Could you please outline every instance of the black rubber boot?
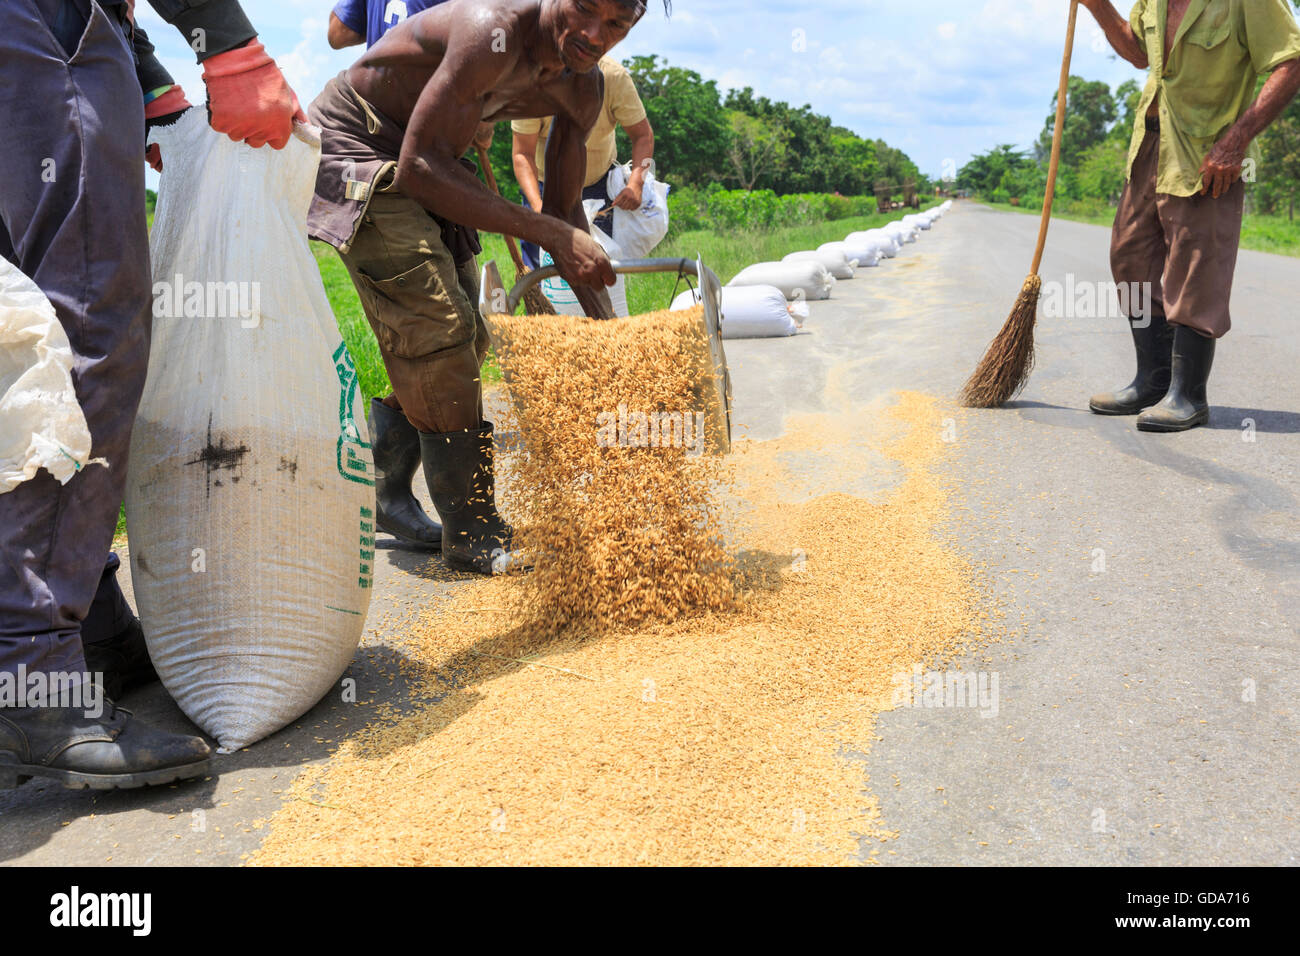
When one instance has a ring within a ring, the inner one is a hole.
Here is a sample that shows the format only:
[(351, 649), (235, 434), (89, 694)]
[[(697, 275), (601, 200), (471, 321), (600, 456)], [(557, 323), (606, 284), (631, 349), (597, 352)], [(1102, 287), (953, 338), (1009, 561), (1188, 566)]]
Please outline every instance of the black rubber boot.
[(1143, 412), (1137, 419), (1137, 428), (1144, 431), (1161, 432), (1185, 431), (1209, 421), (1209, 407), (1207, 396), (1207, 382), (1212, 367), (1216, 340), (1203, 335), (1188, 327), (1178, 326), (1175, 334), (1171, 383), (1168, 392), (1159, 403)]
[(434, 505), (443, 523), (442, 555), (448, 567), (485, 574), (498, 573), (518, 564), (512, 554), (513, 531), (496, 510), (494, 491), (494, 459), (493, 426), (485, 421), (480, 429), (443, 433), (419, 433), (425, 475)]
[(133, 618), (128, 627), (119, 634), (107, 640), (94, 643), (83, 643), (87, 671), (99, 678), (104, 692), (110, 699), (117, 699), (133, 689), (155, 682), (159, 679), (149, 656), (143, 631), (139, 620)]
[(1133, 381), (1127, 386), (1112, 392), (1095, 395), (1090, 399), (1089, 408), (1095, 413), (1105, 415), (1134, 415), (1157, 403), (1168, 391), (1170, 382), (1174, 333), (1175, 327), (1169, 324), (1163, 314), (1155, 313), (1145, 328), (1139, 328), (1130, 323), (1137, 359), (1137, 372)]
[(0, 789), (13, 789), (34, 776), (52, 780), (72, 789), (124, 789), (163, 784), (203, 776), (210, 771), (211, 750), (200, 737), (166, 733), (134, 719), (130, 712), (115, 707), (110, 700), (99, 698), (104, 712), (98, 717), (87, 717), (85, 707), (34, 706), (19, 708), (0, 708)]
[(405, 543), (427, 550), (436, 550), (441, 547), (442, 527), (431, 520), (412, 492), (413, 476), (421, 461), (420, 434), (401, 411), (394, 410), (377, 399), (372, 399), (370, 421), (372, 452), (374, 457), (377, 518), (378, 528)]

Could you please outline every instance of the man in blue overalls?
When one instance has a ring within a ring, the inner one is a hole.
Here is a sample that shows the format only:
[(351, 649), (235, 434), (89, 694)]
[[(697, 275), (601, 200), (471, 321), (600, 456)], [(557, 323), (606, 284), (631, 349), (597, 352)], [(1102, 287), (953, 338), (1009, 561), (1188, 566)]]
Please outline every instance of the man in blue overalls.
[[(0, 253), (36, 283), (50, 300), (74, 352), (73, 382), (92, 437), (92, 455), (108, 463), (79, 471), (65, 486), (43, 470), (0, 499), (0, 789), (36, 776), (74, 787), (132, 787), (200, 776), (208, 771), (210, 750), (202, 738), (159, 732), (111, 705), (87, 708), (89, 680), (101, 669), (104, 686), (121, 690), (150, 670), (138, 629), (115, 584), (116, 558), (105, 566), (124, 489), (131, 429), (147, 373), (152, 298), (143, 171), (145, 124), (171, 122), (191, 105), (156, 59), (146, 34), (134, 25), (134, 0), (5, 0), (0, 6), (0, 124), (13, 146), (0, 199)], [(149, 0), (160, 16), (179, 30), (202, 64), (212, 128), (255, 146), (284, 147), (298, 111), (296, 100), (236, 0)], [(82, 642), (107, 637), (108, 650)], [(151, 149), (155, 167), (166, 161)]]

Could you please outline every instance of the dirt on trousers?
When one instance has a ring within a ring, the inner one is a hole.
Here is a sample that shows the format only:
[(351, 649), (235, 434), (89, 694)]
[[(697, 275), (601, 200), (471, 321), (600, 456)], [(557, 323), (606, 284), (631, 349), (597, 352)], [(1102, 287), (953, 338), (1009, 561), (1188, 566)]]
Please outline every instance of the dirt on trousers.
[[(693, 455), (686, 449), (598, 443), (598, 414), (688, 408), (694, 382), (671, 363), (691, 347), (688, 321), (668, 314), (612, 322), (596, 337), (533, 329), (527, 365), (514, 368), (517, 383), (538, 373), (524, 416), (532, 419), (527, 446), (503, 457), (501, 472), (507, 511), (539, 554), (538, 571), (473, 581), (385, 637), (415, 659), (428, 701), (412, 713), (383, 715), (323, 765), (304, 770), (250, 862), (256, 865), (852, 864), (872, 858), (891, 834), (870, 793), (865, 765), (878, 714), (894, 705), (898, 683), (916, 664), (957, 655), (991, 629), (968, 562), (939, 535), (952, 493), (939, 475), (944, 421), (957, 413), (918, 393), (901, 393), (883, 416), (877, 408), (791, 418), (778, 441), (737, 443), (727, 460)], [(830, 483), (879, 464), (880, 454), (897, 464), (899, 483), (877, 500), (845, 494), (799, 495), (800, 471), (812, 467)]]

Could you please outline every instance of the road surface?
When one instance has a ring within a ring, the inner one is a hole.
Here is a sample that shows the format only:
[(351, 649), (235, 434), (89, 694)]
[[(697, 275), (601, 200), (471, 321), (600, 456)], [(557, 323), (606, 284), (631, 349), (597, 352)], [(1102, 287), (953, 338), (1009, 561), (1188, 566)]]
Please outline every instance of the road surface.
[[(953, 413), (949, 470), (962, 492), (947, 533), (977, 563), (981, 580), (1018, 634), (961, 663), (998, 680), (997, 708), (901, 708), (882, 716), (867, 771), (888, 825), (900, 831), (876, 859), (887, 864), (1295, 864), (1300, 856), (1300, 501), (1299, 260), (1250, 252), (1242, 254), (1232, 301), (1236, 327), (1220, 345), (1210, 386), (1211, 426), (1176, 436), (1137, 433), (1130, 418), (1101, 418), (1086, 412), (1089, 394), (1128, 381), (1133, 355), (1124, 320), (1086, 312), (1040, 320), (1037, 369), (1024, 393), (1005, 410)], [(833, 402), (878, 406), (898, 388), (954, 396), (1013, 303), (1031, 257), (1038, 219), (961, 203), (898, 257), (837, 286), (833, 300), (812, 303), (806, 333), (793, 339), (728, 342), (738, 418), (759, 439), (780, 435), (787, 414), (830, 410)], [(357, 681), (359, 704), (332, 696), (293, 726), (245, 752), (221, 758), (219, 777), (183, 786), (106, 794), (66, 791), (34, 782), (0, 796), (0, 863), (233, 864), (260, 842), (266, 820), (301, 766), (319, 760), (386, 701), (404, 702), (396, 624), (431, 590), (457, 586), (435, 558), (387, 549), (380, 553), (366, 643), (347, 675)], [(1056, 221), (1042, 270), (1045, 281), (1082, 286), (1107, 281), (1108, 229)], [(141, 716), (180, 730), (189, 725), (157, 686), (124, 702)], [(890, 477), (863, 476), (878, 487)]]

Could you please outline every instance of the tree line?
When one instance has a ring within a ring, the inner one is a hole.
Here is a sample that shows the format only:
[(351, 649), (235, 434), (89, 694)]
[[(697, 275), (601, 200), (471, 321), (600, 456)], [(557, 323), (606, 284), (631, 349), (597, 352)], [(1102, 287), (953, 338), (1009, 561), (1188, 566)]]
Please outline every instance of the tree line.
[[(867, 140), (813, 111), (809, 105), (798, 107), (757, 95), (751, 87), (721, 93), (716, 81), (653, 56), (635, 56), (623, 61), (635, 83), (655, 133), (655, 162), (657, 174), (677, 188), (706, 189), (714, 185), (748, 191), (770, 190), (776, 194), (837, 193), (846, 196), (873, 195), (877, 185), (900, 188), (909, 179), (925, 190), (930, 185), (907, 155), (879, 139)], [(493, 165), (502, 188), (513, 181), (508, 125), (501, 126), (492, 148)], [(618, 133), (620, 159), (631, 157), (630, 145), (621, 128)]]

